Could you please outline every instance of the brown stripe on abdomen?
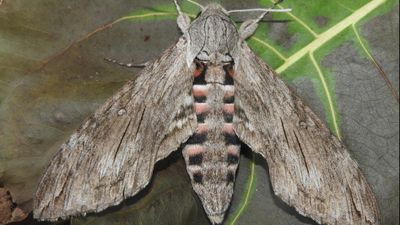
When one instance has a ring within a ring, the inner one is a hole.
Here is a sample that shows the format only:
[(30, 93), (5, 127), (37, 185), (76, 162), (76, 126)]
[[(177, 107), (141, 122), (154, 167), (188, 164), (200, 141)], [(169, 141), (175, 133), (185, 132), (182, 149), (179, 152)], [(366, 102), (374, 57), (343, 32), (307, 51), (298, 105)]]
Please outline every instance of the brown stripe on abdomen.
[(194, 107), (196, 114), (197, 114), (198, 122), (203, 123), (204, 123), (205, 112), (206, 113), (208, 109), (208, 107), (207, 103), (205, 103), (207, 99), (208, 89), (207, 85), (193, 85), (192, 91), (194, 99), (195, 104)]
[(224, 104), (223, 107), (223, 112), (226, 113), (233, 114), (234, 112), (234, 104), (232, 103), (228, 104)]
[(193, 85), (192, 91), (194, 99), (196, 103), (203, 103), (205, 102), (207, 98), (208, 90), (207, 85)]
[(194, 105), (195, 113), (198, 114), (206, 113), (209, 110), (208, 103), (194, 103)]
[(233, 124), (231, 123), (225, 123), (223, 129), (223, 134), (225, 141), (226, 145), (240, 145), (240, 141), (234, 131)]
[(227, 183), (231, 183), (234, 182), (235, 178), (235, 172), (231, 171), (228, 171), (227, 178)]
[(225, 72), (225, 80), (224, 85), (233, 85), (234, 83), (233, 77), (234, 75), (233, 65), (232, 64), (228, 64), (224, 66), (223, 67), (223, 68)]
[(232, 188), (240, 157), (240, 142), (234, 131), (233, 123), (235, 120), (235, 100), (234, 73), (232, 65), (225, 65), (224, 67), (210, 63), (196, 62), (196, 69), (194, 73), (194, 80), (192, 90), (193, 99), (194, 99), (193, 109), (197, 118), (197, 127), (193, 135), (188, 140), (182, 152), (186, 163), (186, 167), (192, 181), (193, 186), (196, 191), (201, 190), (214, 191), (215, 185)]
[(228, 153), (227, 159), (228, 165), (234, 165), (238, 163), (239, 161), (239, 157), (238, 155), (230, 154)]
[(203, 179), (203, 176), (201, 172), (195, 172), (197, 173), (193, 173), (193, 179), (195, 182), (196, 183), (202, 183)]
[(236, 167), (239, 162), (240, 150), (240, 145), (241, 143), (239, 139), (234, 131), (234, 128), (232, 123), (225, 123), (222, 132), (223, 130), (224, 139), (227, 149), (227, 159), (226, 159), (228, 166), (233, 165), (236, 171)]
[(200, 62), (196, 61), (196, 68), (194, 72), (194, 83), (192, 84), (199, 84), (206, 85), (205, 74), (207, 70), (207, 66), (202, 62)]
[(224, 122), (228, 123), (232, 123), (233, 121), (233, 115), (234, 114), (230, 113), (223, 112)]
[(186, 144), (203, 144), (207, 139), (207, 133), (195, 133), (187, 140)]
[(198, 154), (194, 155), (189, 155), (189, 165), (201, 165), (203, 160), (203, 154)]
[(234, 102), (234, 86), (232, 85), (224, 85), (224, 94), (223, 103), (228, 104), (233, 104)]
[(208, 89), (207, 85), (205, 81), (205, 72), (207, 68), (205, 64), (200, 62), (196, 62), (196, 69), (194, 73), (194, 77), (195, 77), (192, 89), (192, 93), (194, 98), (194, 103), (193, 108), (195, 112), (197, 119), (197, 126), (196, 130), (192, 136), (187, 140), (186, 145), (183, 150), (183, 154), (185, 158), (189, 170), (189, 167), (192, 175), (193, 175), (192, 179), (197, 183), (201, 183), (202, 177), (201, 171), (199, 171), (199, 167), (203, 162), (204, 155), (205, 149), (203, 145), (207, 140), (208, 127), (205, 122), (206, 116), (209, 110), (208, 104), (205, 102), (207, 101)]
[(234, 132), (233, 123), (232, 125), (234, 109), (234, 104), (224, 104), (223, 109), (224, 120), (225, 122), (223, 129), (223, 133), (225, 140), (226, 144), (232, 144), (236, 145), (240, 144), (239, 140)]
[(194, 110), (196, 114), (198, 124), (199, 123), (204, 123), (205, 121), (206, 115), (209, 109), (207, 103), (201, 103), (195, 102), (194, 105)]

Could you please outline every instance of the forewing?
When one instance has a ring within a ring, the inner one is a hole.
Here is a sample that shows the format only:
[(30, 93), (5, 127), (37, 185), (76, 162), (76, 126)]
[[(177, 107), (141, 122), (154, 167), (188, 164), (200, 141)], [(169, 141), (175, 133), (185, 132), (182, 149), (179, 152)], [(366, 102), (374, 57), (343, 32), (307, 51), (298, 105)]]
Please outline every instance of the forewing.
[(254, 151), (262, 155), (267, 160), (272, 185), (275, 193), (289, 205), (295, 207), (300, 214), (310, 217), (321, 224), (378, 224), (378, 212), (376, 200), (369, 186), (358, 165), (350, 156), (344, 145), (334, 136), (319, 118), (286, 86), (266, 64), (253, 53), (247, 45), (243, 44), (240, 51), (241, 55), (234, 78), (235, 86), (235, 107), (234, 127), (238, 137)]
[(152, 64), (145, 68), (137, 80), (126, 84), (88, 119), (82, 125), (61, 148), (55, 156), (40, 181), (34, 202), (34, 217), (44, 220), (55, 220), (60, 217), (64, 218), (68, 216), (100, 211), (110, 206), (120, 203), (123, 199), (134, 195), (148, 184), (152, 175), (154, 164), (167, 156), (189, 138), (197, 126), (192, 106), (193, 98), (191, 94), (191, 89), (193, 81), (192, 69), (187, 67), (185, 60), (186, 43), (181, 39), (176, 45), (166, 50), (163, 56)]

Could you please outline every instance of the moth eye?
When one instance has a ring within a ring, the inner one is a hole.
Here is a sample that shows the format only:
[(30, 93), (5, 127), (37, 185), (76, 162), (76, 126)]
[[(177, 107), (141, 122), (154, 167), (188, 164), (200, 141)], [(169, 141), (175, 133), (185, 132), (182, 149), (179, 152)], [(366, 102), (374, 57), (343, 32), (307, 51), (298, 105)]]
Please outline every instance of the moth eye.
[(195, 173), (193, 175), (193, 180), (197, 183), (202, 183), (203, 179), (203, 175), (199, 172)]

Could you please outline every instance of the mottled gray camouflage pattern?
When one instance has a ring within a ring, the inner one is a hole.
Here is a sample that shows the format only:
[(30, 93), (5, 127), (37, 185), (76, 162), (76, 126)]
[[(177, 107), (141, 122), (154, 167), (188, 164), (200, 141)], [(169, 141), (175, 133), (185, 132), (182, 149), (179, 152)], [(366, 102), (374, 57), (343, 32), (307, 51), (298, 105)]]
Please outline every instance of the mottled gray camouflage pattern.
[[(180, 12), (178, 24), (184, 34), (174, 46), (165, 51), (163, 55), (144, 69), (135, 83), (129, 82), (90, 117), (82, 125), (61, 148), (43, 175), (34, 199), (34, 217), (43, 220), (50, 220), (100, 211), (138, 193), (149, 183), (155, 162), (166, 157), (183, 143), (188, 142), (183, 152), (194, 189), (199, 196), (212, 224), (218, 224), (222, 222), (232, 195), (234, 176), (238, 162), (231, 156), (239, 153), (235, 137), (239, 139), (267, 160), (273, 189), (276, 194), (301, 214), (309, 217), (322, 224), (348, 224), (352, 225), (379, 224), (379, 213), (374, 195), (357, 164), (350, 156), (345, 147), (329, 130), (326, 126), (276, 75), (268, 66), (251, 51), (244, 40), (252, 34), (257, 26), (257, 20), (246, 21), (237, 31), (235, 25), (222, 7), (213, 4), (204, 8), (199, 17), (191, 24), (187, 16)], [(205, 82), (200, 85), (207, 90), (205, 95), (196, 94), (196, 83), (201, 76), (205, 76)], [(234, 103), (226, 103), (227, 89), (234, 90)], [(201, 122), (201, 112), (207, 113)], [(233, 80), (227, 85), (228, 77)], [(207, 99), (200, 104), (203, 96)]]

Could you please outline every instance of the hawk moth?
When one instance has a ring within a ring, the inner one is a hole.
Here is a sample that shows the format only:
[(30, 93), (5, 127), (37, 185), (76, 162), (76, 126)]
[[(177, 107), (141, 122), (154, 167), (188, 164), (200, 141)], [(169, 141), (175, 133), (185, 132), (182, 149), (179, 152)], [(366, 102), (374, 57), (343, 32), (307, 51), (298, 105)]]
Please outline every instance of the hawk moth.
[(260, 154), (268, 163), (272, 186), (276, 195), (303, 215), (309, 217), (322, 224), (379, 224), (379, 212), (375, 198), (357, 163), (351, 158), (344, 145), (333, 135), (322, 121), (281, 81), (273, 70), (252, 52), (244, 41), (255, 32), (258, 23), (268, 10), (257, 19), (245, 21), (238, 30), (229, 16), (230, 12), (215, 3), (202, 8), (200, 15), (192, 22), (176, 3), (178, 13), (177, 24), (183, 34), (175, 45), (166, 50), (161, 57), (146, 66), (135, 81), (129, 81), (109, 99), (61, 146), (59, 151), (54, 157), (40, 180), (34, 200), (34, 217), (41, 220), (54, 220), (103, 210), (135, 195), (149, 183), (156, 162), (163, 159), (184, 144), (182, 152), (193, 188), (199, 197), (212, 224), (221, 224), (232, 198), (235, 176), (239, 161), (241, 143), (248, 145), (254, 152)]

